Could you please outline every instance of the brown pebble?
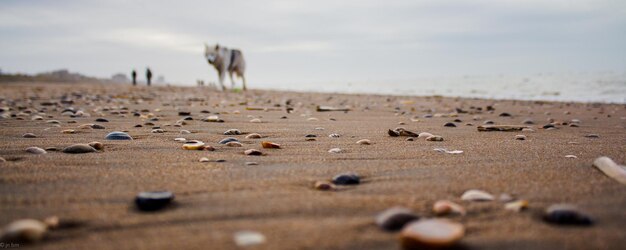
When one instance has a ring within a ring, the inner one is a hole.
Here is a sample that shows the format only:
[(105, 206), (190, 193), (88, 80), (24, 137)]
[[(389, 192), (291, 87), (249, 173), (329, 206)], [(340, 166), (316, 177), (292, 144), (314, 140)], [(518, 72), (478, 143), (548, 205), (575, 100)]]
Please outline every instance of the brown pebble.
[(464, 215), (466, 214), (466, 210), (460, 205), (450, 201), (446, 200), (440, 200), (435, 203), (434, 202), (433, 209), (432, 209), (434, 214), (439, 216), (449, 214), (455, 214)]
[(264, 142), (261, 142), (262, 147), (265, 148), (280, 149), (281, 147), (280, 145), (272, 142), (266, 141), (262, 141)]
[(43, 149), (38, 147), (27, 147), (25, 151), (29, 153), (36, 154), (44, 154), (48, 153)]
[(409, 224), (405, 226), (400, 234), (400, 238), (401, 244), (404, 249), (418, 249), (441, 248), (449, 247), (455, 244), (462, 239), (465, 233), (465, 229), (463, 225), (458, 223), (443, 219), (423, 219)]
[(314, 184), (314, 188), (317, 190), (321, 190), (326, 191), (335, 189), (335, 186), (331, 183), (327, 181), (316, 181)]
[(250, 134), (249, 134), (244, 138), (249, 139), (258, 139), (263, 137), (260, 134), (256, 133), (252, 133)]
[(400, 207), (392, 207), (382, 212), (376, 216), (375, 223), (382, 229), (388, 231), (394, 231), (399, 230), (403, 227), (408, 223), (415, 220), (420, 218), (408, 208)]
[(264, 154), (260, 151), (255, 149), (247, 149), (249, 150), (245, 150), (244, 153), (245, 155), (260, 156)]
[(104, 144), (100, 142), (96, 141), (92, 141), (94, 142), (90, 142), (88, 145), (96, 149), (97, 150), (103, 150), (104, 148)]

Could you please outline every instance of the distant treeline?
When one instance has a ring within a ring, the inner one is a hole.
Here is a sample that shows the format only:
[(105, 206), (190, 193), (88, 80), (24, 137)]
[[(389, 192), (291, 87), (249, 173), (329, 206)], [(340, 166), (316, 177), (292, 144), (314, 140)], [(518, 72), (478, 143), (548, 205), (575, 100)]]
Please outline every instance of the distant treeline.
[(31, 75), (19, 73), (12, 74), (10, 73), (0, 72), (0, 82), (111, 82), (111, 79), (103, 79), (92, 77), (87, 76), (77, 73), (72, 73), (65, 69)]

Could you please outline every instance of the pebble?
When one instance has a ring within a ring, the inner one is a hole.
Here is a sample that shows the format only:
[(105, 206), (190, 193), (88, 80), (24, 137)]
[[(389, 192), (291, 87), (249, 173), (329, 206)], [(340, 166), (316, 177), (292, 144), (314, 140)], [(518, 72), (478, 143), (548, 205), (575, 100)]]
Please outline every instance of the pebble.
[(319, 121), (319, 119), (314, 117), (311, 117), (306, 120), (308, 121)]
[(330, 153), (342, 153), (343, 151), (342, 149), (338, 148), (333, 148), (328, 151)]
[(444, 219), (423, 219), (425, 220), (420, 220), (410, 223), (404, 227), (400, 234), (400, 240), (401, 244), (404, 249), (421, 249), (442, 248), (451, 247), (463, 238), (465, 233), (464, 225)]
[(42, 116), (37, 115), (33, 115), (35, 116), (32, 116), (31, 120), (44, 120)]
[(410, 137), (406, 138), (406, 141), (413, 141), (416, 139), (413, 137)]
[(260, 156), (264, 154), (260, 151), (255, 149), (247, 149), (249, 150), (245, 150), (244, 153), (245, 155)]
[(412, 221), (420, 219), (418, 218), (420, 217), (413, 213), (410, 209), (402, 207), (392, 207), (380, 213), (376, 216), (375, 222), (377, 226), (384, 230), (389, 231), (396, 231), (401, 229), (407, 224)]
[(107, 119), (103, 118), (98, 118), (94, 121), (97, 122), (109, 122)]
[(461, 200), (468, 201), (492, 201), (495, 199), (494, 196), (484, 191), (480, 190), (473, 189), (467, 191), (461, 196)]
[(87, 144), (74, 144), (63, 149), (62, 151), (63, 153), (76, 154), (86, 153), (97, 152), (97, 150), (93, 147)]
[(227, 142), (225, 145), (225, 146), (232, 147), (243, 147), (243, 144), (237, 141), (229, 141), (231, 142)]
[(362, 139), (360, 140), (359, 140), (355, 143), (362, 145), (371, 145), (371, 141), (367, 139)]
[(26, 133), (21, 136), (24, 138), (37, 138), (37, 136), (35, 134), (31, 133)]
[(245, 247), (262, 244), (265, 243), (266, 239), (264, 235), (258, 232), (245, 230), (246, 231), (239, 231), (235, 233), (233, 237), (235, 242), (237, 246), (241, 247)]
[(154, 129), (150, 132), (153, 133), (163, 133), (166, 132), (162, 129)]
[(46, 122), (46, 123), (53, 124), (60, 124), (60, 121), (56, 120), (49, 120), (47, 121)]
[(526, 200), (516, 200), (518, 201), (514, 201), (506, 203), (504, 207), (507, 210), (518, 212), (519, 212), (528, 208), (528, 201)]
[(259, 134), (257, 133), (252, 133), (250, 134), (249, 134), (244, 138), (249, 139), (259, 139), (263, 137)]
[(326, 191), (335, 189), (335, 186), (331, 183), (327, 181), (316, 181), (314, 184), (314, 189), (319, 190)]
[(97, 150), (103, 150), (104, 148), (104, 144), (100, 142), (96, 141), (92, 141), (94, 142), (90, 142), (88, 145), (96, 149)]
[(64, 134), (75, 134), (76, 132), (76, 130), (71, 129), (68, 129), (60, 131)]
[(191, 141), (186, 141), (182, 146), (183, 149), (188, 150), (203, 150), (205, 145), (206, 144), (201, 141), (195, 140), (189, 140)]
[(333, 177), (331, 182), (337, 185), (356, 185), (360, 183), (360, 178), (357, 174), (348, 172), (350, 173), (345, 173), (339, 174)]
[(541, 128), (546, 129), (554, 128), (556, 127), (552, 124), (547, 124), (545, 125)]
[(245, 165), (250, 166), (254, 165), (258, 165), (258, 163), (256, 162), (245, 162)]
[(438, 216), (450, 214), (454, 214), (465, 215), (466, 211), (462, 206), (451, 201), (445, 200), (440, 200), (436, 202), (435, 202), (432, 210), (434, 214)]
[[(4, 246), (4, 242), (27, 242), (32, 243), (37, 242), (43, 239), (47, 232), (47, 225), (39, 220), (31, 219), (21, 219), (12, 222), (5, 227), (2, 231), (1, 239)], [(11, 246), (7, 244), (6, 246)]]
[(27, 149), (26, 147), (26, 152), (34, 154), (44, 154), (48, 153), (43, 149), (38, 147), (28, 147)]
[(91, 127), (93, 129), (105, 129), (105, 127), (101, 125), (97, 124), (92, 124)]
[(262, 123), (262, 122), (259, 118), (255, 118), (249, 121), (252, 123)]
[(534, 120), (530, 119), (526, 119), (522, 121), (522, 124), (531, 125), (535, 123)]
[(238, 139), (232, 137), (229, 137), (225, 138), (219, 141), (218, 143), (221, 144), (226, 144), (230, 142), (239, 142)]
[(180, 116), (187, 116), (191, 115), (191, 112), (187, 111), (179, 111), (178, 114)]
[(262, 141), (264, 142), (261, 142), (262, 147), (265, 148), (279, 149), (281, 148), (280, 144), (275, 143), (267, 141)]
[(334, 133), (332, 134), (331, 134), (327, 137), (334, 138), (339, 138), (341, 135)]
[(577, 156), (573, 155), (565, 155), (565, 158), (570, 158), (574, 159), (579, 158)]
[(393, 137), (404, 136), (414, 137), (418, 137), (418, 134), (412, 132), (400, 127), (394, 129), (393, 130), (391, 129), (388, 130), (388, 135)]
[(129, 135), (126, 133), (118, 131), (114, 131), (106, 135), (105, 139), (108, 140), (133, 140), (133, 138)]
[(236, 129), (230, 129), (226, 131), (222, 134), (227, 135), (240, 135), (242, 134), (240, 130)]
[(181, 142), (185, 142), (188, 140), (185, 138), (174, 138), (174, 141)]
[(192, 133), (188, 130), (180, 130), (180, 132), (178, 133), (183, 134), (190, 134)]
[(524, 135), (516, 135), (515, 138), (517, 140), (526, 140), (527, 137)]
[(585, 137), (590, 138), (597, 138), (601, 137), (597, 134), (588, 134), (586, 135), (585, 136)]
[(525, 132), (534, 132), (536, 131), (531, 128), (524, 128), (520, 131)]
[(498, 115), (501, 117), (509, 117), (513, 116), (509, 113), (505, 112), (501, 113)]
[(579, 210), (574, 206), (570, 204), (555, 204), (548, 207), (545, 211), (543, 218), (546, 222), (555, 224), (568, 225), (590, 225), (594, 223), (591, 217), (584, 213)]
[(447, 127), (456, 127), (456, 124), (452, 123), (453, 122), (450, 122), (446, 123), (442, 126)]
[(221, 119), (216, 115), (212, 115), (202, 119), (202, 121), (207, 122), (216, 122), (221, 123), (225, 121)]
[(491, 125), (496, 124), (494, 122), (490, 120), (487, 120), (482, 123), (485, 125)]
[(314, 138), (318, 136), (314, 134), (313, 134), (308, 134), (304, 136), (307, 138)]
[(443, 137), (436, 135), (430, 135), (432, 136), (428, 136), (426, 139), (426, 141), (443, 141), (444, 139)]
[(199, 162), (209, 162), (210, 161), (207, 157), (204, 157), (200, 158)]
[(157, 191), (153, 192), (141, 192), (136, 196), (135, 200), (135, 204), (138, 209), (142, 211), (155, 211), (160, 210), (164, 208), (172, 202), (174, 198), (174, 193), (167, 191)]

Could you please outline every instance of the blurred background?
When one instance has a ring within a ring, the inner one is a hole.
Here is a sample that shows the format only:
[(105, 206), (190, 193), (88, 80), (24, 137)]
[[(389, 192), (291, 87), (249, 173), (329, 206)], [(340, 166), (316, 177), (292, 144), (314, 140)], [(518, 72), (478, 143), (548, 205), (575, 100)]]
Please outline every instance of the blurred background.
[(129, 78), (131, 70), (136, 69), (141, 80), (145, 79), (145, 69), (149, 66), (153, 72), (155, 83), (194, 86), (198, 80), (217, 83), (217, 73), (204, 57), (204, 43), (241, 49), (247, 62), (246, 73), (249, 87), (259, 89), (424, 95), (441, 95), (473, 97), (626, 102), (626, 0), (543, 1), (469, 0), (445, 1), (430, 0), (392, 1), (329, 1), (325, 0), (305, 1), (272, 0), (256, 1), (225, 0), (221, 1), (76, 1), (72, 0), (42, 1), (3, 0), (0, 4), (0, 68), (3, 74), (34, 74), (62, 69), (97, 78), (116, 78), (120, 83)]

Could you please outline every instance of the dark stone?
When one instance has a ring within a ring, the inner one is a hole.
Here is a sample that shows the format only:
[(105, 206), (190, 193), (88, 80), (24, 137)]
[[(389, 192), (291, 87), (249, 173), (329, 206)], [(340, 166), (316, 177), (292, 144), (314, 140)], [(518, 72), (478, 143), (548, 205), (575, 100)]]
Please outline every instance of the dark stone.
[(103, 118), (98, 118), (94, 121), (99, 122), (109, 122), (107, 119)]
[(447, 123), (446, 124), (445, 122), (444, 127), (455, 127), (457, 126), (453, 123), (449, 122)]
[(105, 127), (101, 125), (97, 124), (94, 124), (90, 127), (93, 129), (105, 129)]
[(543, 218), (546, 222), (554, 224), (567, 225), (576, 225), (587, 226), (593, 224), (593, 220), (587, 215), (583, 213), (573, 206), (568, 204), (556, 204), (547, 208)]
[(181, 116), (187, 116), (191, 115), (191, 112), (185, 111), (182, 111), (178, 112), (178, 115)]
[(221, 144), (227, 144), (229, 142), (239, 142), (238, 139), (232, 137), (229, 137), (225, 138), (219, 141), (218, 143)]
[(501, 117), (509, 117), (513, 116), (509, 113), (505, 112), (501, 113), (498, 115)]
[(133, 127), (140, 128), (138, 127), (143, 127), (143, 125), (139, 124), (138, 124)]
[(193, 117), (189, 116), (185, 117), (184, 116), (183, 120), (193, 120)]
[(166, 207), (173, 201), (174, 197), (173, 193), (168, 191), (158, 191), (154, 192), (142, 192), (137, 195), (135, 199), (135, 204), (138, 209), (142, 211), (155, 211), (160, 210)]
[(544, 129), (553, 128), (554, 128), (556, 127), (552, 124), (547, 124), (543, 126)]
[(534, 122), (532, 119), (527, 119), (522, 122), (522, 123), (527, 125), (531, 125), (535, 123)]
[(491, 125), (495, 123), (494, 122), (490, 120), (487, 120), (483, 122), (483, 124), (487, 125)]
[(74, 144), (63, 149), (62, 152), (64, 153), (75, 154), (88, 153), (97, 152), (97, 150), (93, 147), (87, 144)]
[(337, 175), (333, 177), (332, 182), (337, 185), (356, 185), (360, 183), (360, 178), (357, 174), (353, 173), (343, 173)]
[(459, 123), (461, 123), (463, 121), (459, 119), (455, 119), (454, 122)]
[(409, 209), (401, 207), (395, 207), (388, 209), (379, 214), (376, 218), (376, 222), (377, 226), (378, 226), (384, 230), (389, 231), (396, 231), (401, 229), (408, 223), (415, 220), (419, 219), (419, 216), (411, 212)]
[(305, 135), (305, 137), (309, 138), (313, 138), (318, 136), (313, 134), (312, 134), (309, 134)]
[(116, 131), (110, 133), (104, 138), (107, 140), (133, 140), (133, 138), (129, 135), (127, 133)]
[(200, 113), (211, 113), (211, 112), (207, 110), (204, 110), (200, 111)]

